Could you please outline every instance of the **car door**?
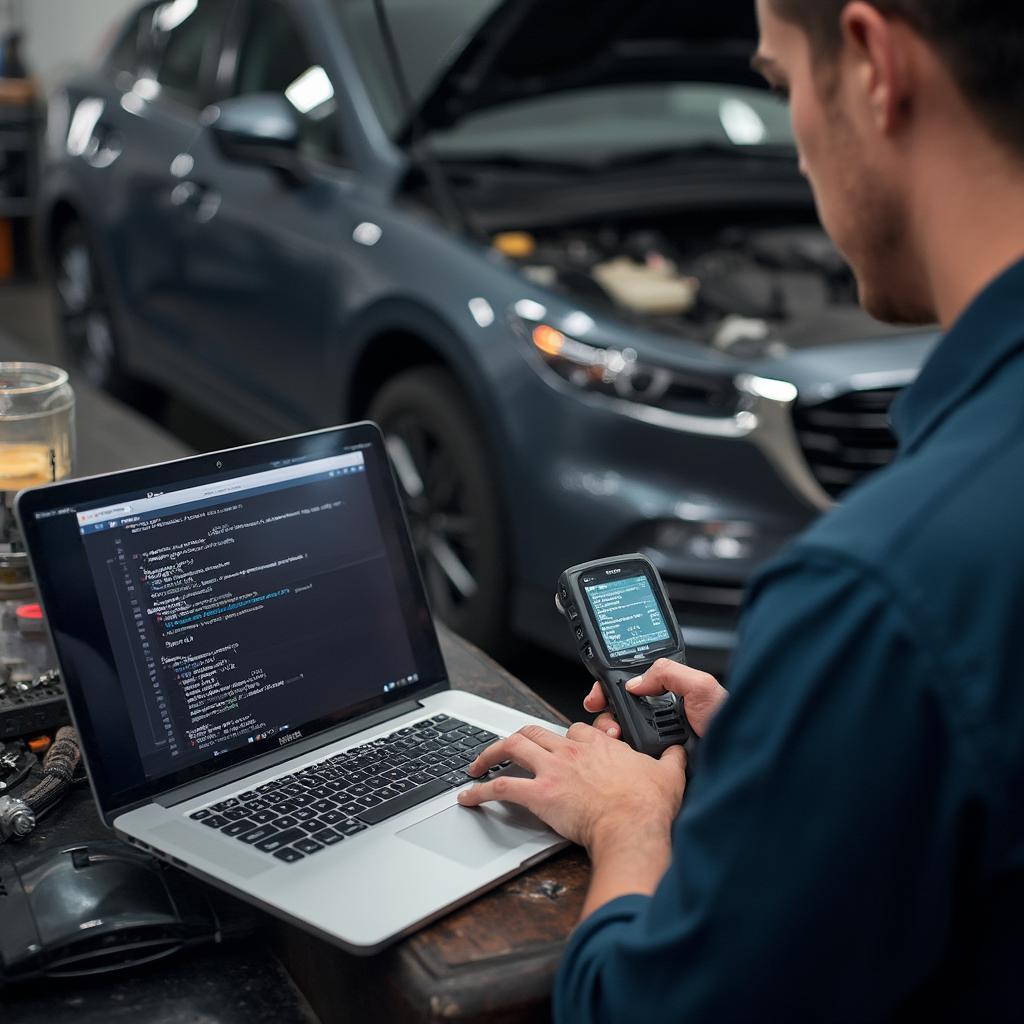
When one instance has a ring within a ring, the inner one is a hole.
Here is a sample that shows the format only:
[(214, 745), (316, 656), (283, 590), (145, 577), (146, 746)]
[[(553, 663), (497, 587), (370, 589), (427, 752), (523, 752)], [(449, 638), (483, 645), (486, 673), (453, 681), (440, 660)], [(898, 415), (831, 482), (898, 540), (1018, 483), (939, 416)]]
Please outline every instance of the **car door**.
[(335, 86), (292, 4), (278, 0), (247, 0), (229, 61), (226, 97), (272, 93), (289, 99), (302, 124), (299, 177), (267, 166), (228, 159), (220, 152), (212, 132), (203, 133), (193, 144), (188, 169), (179, 182), (186, 268), (179, 304), (201, 336), (205, 368), (232, 388), (234, 399), (247, 409), (246, 421), (258, 421), (264, 433), (309, 425), (321, 418), (314, 410), (341, 404), (329, 401), (330, 382), (324, 380), (325, 353), (333, 338), (345, 275), (341, 238), (352, 230), (350, 203), (355, 178), (344, 162), (336, 106)]
[(181, 291), (185, 269), (179, 218), (173, 191), (177, 182), (174, 171), (201, 131), (200, 114), (207, 102), (224, 29), (236, 0), (174, 0), (156, 7), (146, 30), (152, 35), (144, 64), (123, 93), (119, 103), (125, 152), (117, 168), (119, 177), (113, 203), (116, 209), (108, 228), (118, 286), (128, 314), (129, 356), (137, 364), (144, 361), (146, 372), (162, 378), (180, 374), (183, 362), (195, 354), (196, 337), (176, 298)]

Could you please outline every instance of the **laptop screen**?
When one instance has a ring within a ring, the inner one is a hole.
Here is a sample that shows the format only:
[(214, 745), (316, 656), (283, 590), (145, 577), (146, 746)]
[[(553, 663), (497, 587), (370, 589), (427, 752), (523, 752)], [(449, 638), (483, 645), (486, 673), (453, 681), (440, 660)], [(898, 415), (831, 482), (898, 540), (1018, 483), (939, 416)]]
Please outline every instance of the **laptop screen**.
[[(380, 438), (374, 428), (363, 425), (291, 440), (242, 449), (220, 455), (221, 471), (207, 474), (212, 456), (94, 480), (63, 484), (24, 496), (20, 510), (66, 680), (103, 809), (125, 805), (296, 740), (444, 681), (443, 665)], [(140, 474), (150, 474), (141, 487), (123, 488)], [(202, 474), (181, 478), (182, 466)], [(236, 469), (227, 463), (257, 461)]]

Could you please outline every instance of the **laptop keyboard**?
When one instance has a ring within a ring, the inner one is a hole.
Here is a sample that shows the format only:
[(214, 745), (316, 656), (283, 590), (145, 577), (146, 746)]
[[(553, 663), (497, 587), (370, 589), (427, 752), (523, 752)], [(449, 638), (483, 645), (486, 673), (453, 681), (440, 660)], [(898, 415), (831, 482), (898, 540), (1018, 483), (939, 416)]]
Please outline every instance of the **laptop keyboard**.
[[(297, 862), (431, 798), (475, 780), (466, 775), (466, 767), (499, 736), (442, 713), (412, 725), (190, 814), (190, 818), (287, 863)], [(492, 775), (510, 764), (506, 761), (490, 770)]]

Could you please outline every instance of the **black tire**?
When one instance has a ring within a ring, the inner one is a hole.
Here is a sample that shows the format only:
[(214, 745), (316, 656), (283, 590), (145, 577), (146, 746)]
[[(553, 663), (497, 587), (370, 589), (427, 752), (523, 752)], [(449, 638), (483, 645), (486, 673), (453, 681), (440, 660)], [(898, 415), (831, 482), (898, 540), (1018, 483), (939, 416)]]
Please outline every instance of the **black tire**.
[(508, 618), (509, 581), (504, 509), (480, 425), (468, 408), (467, 398), (449, 372), (433, 366), (407, 370), (383, 386), (371, 403), (368, 414), (383, 430), (404, 502), (415, 547), (434, 614), (458, 634), (497, 656), (508, 650), (510, 634)]
[(165, 400), (164, 392), (154, 386), (128, 375), (123, 369), (114, 318), (105, 284), (85, 229), (80, 222), (74, 221), (64, 226), (53, 248), (54, 279), (63, 359), (68, 367), (91, 384), (152, 414), (158, 414)]

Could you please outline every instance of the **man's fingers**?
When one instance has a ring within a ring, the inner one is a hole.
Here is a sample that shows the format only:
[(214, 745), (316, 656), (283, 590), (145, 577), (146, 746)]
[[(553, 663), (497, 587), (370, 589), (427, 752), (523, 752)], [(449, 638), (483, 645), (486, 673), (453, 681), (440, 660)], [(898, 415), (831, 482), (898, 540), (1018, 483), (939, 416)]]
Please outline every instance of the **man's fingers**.
[(720, 685), (714, 677), (709, 674), (666, 659), (658, 659), (643, 675), (627, 682), (627, 688), (630, 693), (640, 696), (652, 696), (670, 692), (684, 697), (694, 694), (721, 690)]
[(504, 760), (510, 760), (536, 774), (540, 764), (549, 751), (566, 742), (564, 738), (538, 726), (527, 726), (508, 737), (498, 741), (479, 754), (477, 758), (467, 766), (467, 773), (475, 777)]
[(594, 742), (602, 734), (594, 727), (583, 722), (578, 722), (571, 725), (566, 734), (567, 738), (575, 742), (588, 743)]
[(670, 692), (683, 698), (686, 715), (698, 735), (703, 735), (715, 714), (727, 696), (726, 692), (714, 677), (707, 673), (664, 659), (659, 659), (641, 676), (626, 683), (627, 691), (637, 696), (652, 696)]
[(621, 737), (621, 729), (613, 714), (606, 712), (598, 717), (592, 725), (595, 729), (617, 739)]
[(672, 746), (663, 751), (659, 759), (660, 763), (669, 767), (677, 772), (681, 772), (685, 770), (687, 756), (685, 750), (680, 746)]
[(473, 807), (489, 801), (496, 800), (511, 802), (531, 809), (533, 788), (536, 784), (535, 780), (509, 776), (502, 776), (491, 781), (480, 783), (459, 792), (458, 801), (462, 806)]
[(583, 700), (583, 705), (586, 710), (591, 713), (597, 713), (604, 710), (607, 706), (607, 701), (599, 682), (595, 682), (591, 690)]

